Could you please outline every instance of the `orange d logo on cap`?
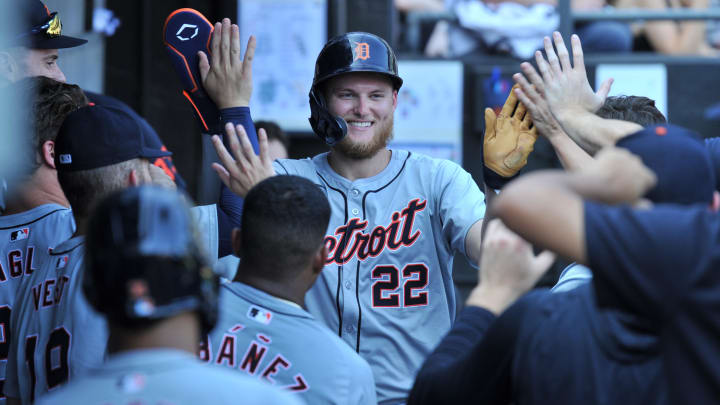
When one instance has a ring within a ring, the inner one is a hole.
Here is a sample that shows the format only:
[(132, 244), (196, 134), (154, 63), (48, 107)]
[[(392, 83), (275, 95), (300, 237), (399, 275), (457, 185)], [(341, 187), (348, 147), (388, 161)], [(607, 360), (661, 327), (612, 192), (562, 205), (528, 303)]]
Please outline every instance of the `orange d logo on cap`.
[(367, 60), (370, 56), (370, 51), (369, 44), (365, 42), (358, 42), (360, 43), (356, 43), (356, 46), (354, 50), (354, 57), (353, 61), (355, 61), (359, 59), (363, 60)]

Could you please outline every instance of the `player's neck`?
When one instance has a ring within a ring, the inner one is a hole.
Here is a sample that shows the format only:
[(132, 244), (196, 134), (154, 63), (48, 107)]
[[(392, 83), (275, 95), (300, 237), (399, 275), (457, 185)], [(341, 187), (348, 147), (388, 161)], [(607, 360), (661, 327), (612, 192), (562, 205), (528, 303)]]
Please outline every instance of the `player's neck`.
[(187, 312), (159, 321), (151, 326), (137, 329), (126, 329), (113, 324), (110, 325), (110, 334), (108, 342), (108, 352), (115, 353), (132, 350), (167, 348), (182, 350), (194, 354), (197, 348), (197, 344), (200, 340), (200, 326), (198, 316), (193, 312)]
[(269, 280), (254, 276), (252, 271), (244, 271), (242, 261), (233, 281), (242, 283), (264, 292), (278, 298), (293, 302), (305, 308), (304, 298), (307, 290), (299, 278), (296, 282), (282, 281), (277, 281)]
[(56, 172), (43, 166), (37, 169), (35, 173), (23, 184), (17, 187), (7, 198), (7, 206), (4, 214), (7, 215), (24, 212), (42, 205), (54, 203), (66, 207), (70, 206), (58, 182)]
[(337, 151), (333, 150), (328, 154), (328, 162), (334, 171), (343, 177), (351, 181), (358, 179), (372, 177), (380, 173), (386, 168), (390, 161), (392, 154), (390, 150), (383, 148), (376, 153), (371, 157), (364, 159), (353, 159), (348, 157)]

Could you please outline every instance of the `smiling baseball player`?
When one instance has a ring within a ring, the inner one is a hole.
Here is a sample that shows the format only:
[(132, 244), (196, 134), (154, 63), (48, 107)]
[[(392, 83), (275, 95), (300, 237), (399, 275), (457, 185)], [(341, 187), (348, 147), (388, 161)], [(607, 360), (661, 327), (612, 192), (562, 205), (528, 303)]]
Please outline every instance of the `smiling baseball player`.
[[(402, 81), (398, 74), (396, 58), (388, 43), (373, 34), (357, 32), (334, 37), (325, 46), (317, 59), (313, 84), (310, 94), (311, 124), (316, 134), (331, 146), (331, 151), (306, 160), (280, 160), (273, 164), (267, 156), (267, 139), (260, 133), (260, 156), (255, 155), (242, 128), (226, 128), (230, 148), (235, 154), (235, 161), (217, 136), (214, 141), (223, 165), (215, 167), (224, 183), (242, 197), (260, 179), (276, 174), (291, 174), (308, 178), (326, 193), (332, 213), (325, 239), (325, 268), (306, 298), (307, 309), (368, 361), (374, 372), (379, 404), (403, 403), (422, 362), (449, 329), (455, 317), (456, 302), (452, 277), (453, 255), (460, 252), (475, 264), (478, 260), (483, 216), (485, 211), (484, 196), (470, 175), (455, 163), (401, 150), (388, 149), (387, 144), (392, 135), (394, 114)], [(498, 118), (492, 132), (496, 136), (486, 146), (486, 156), (501, 157), (498, 166), (505, 177), (513, 176), (524, 164), (536, 136), (530, 127), (529, 115), (512, 98)], [(504, 142), (507, 135), (514, 136), (515, 142)]]

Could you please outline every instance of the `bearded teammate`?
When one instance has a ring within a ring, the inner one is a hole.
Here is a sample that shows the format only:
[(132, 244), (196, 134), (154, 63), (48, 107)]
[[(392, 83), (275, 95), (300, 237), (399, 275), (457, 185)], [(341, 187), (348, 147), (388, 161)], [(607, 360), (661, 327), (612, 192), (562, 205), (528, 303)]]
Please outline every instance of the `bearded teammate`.
[(373, 376), (369, 364), (303, 308), (306, 294), (324, 268), (325, 252), (323, 240), (330, 216), (330, 207), (324, 192), (309, 180), (295, 176), (276, 176), (258, 183), (246, 197), (242, 218), (242, 227), (233, 234), (236, 251), (242, 258), (233, 281), (224, 283), (221, 288), (218, 325), (201, 346), (200, 357), (205, 361), (234, 369), (297, 394), (309, 404), (377, 404)]
[[(23, 279), (30, 276), (38, 266), (38, 260), (59, 243), (69, 238), (76, 230), (69, 205), (59, 185), (52, 155), (58, 128), (67, 114), (85, 105), (87, 101), (79, 87), (62, 83), (43, 77), (24, 79), (12, 85), (14, 89), (27, 91), (31, 101), (31, 111), (25, 115), (28, 119), (25, 143), (31, 143), (32, 155), (28, 156), (25, 162), (33, 171), (18, 184), (11, 185), (7, 209), (0, 218), (0, 322), (3, 332), (3, 339), (0, 345), (1, 372), (3, 379), (0, 385), (4, 384), (5, 368), (11, 338), (10, 319), (17, 291)], [(6, 402), (3, 394), (0, 403)]]
[[(484, 197), (469, 173), (454, 163), (387, 147), (393, 128), (393, 116), (402, 79), (398, 75), (395, 54), (384, 40), (369, 33), (349, 33), (329, 40), (317, 59), (313, 86), (310, 92), (311, 122), (314, 131), (331, 146), (331, 151), (306, 160), (279, 160), (273, 165), (267, 155), (267, 139), (260, 134), (260, 157), (255, 155), (242, 128), (226, 127), (229, 145), (235, 156), (235, 161), (217, 136), (213, 141), (223, 164), (214, 166), (224, 183), (242, 197), (256, 181), (277, 173), (298, 175), (309, 179), (326, 193), (333, 211), (324, 244), (328, 252), (324, 270), (306, 297), (307, 309), (368, 361), (373, 369), (379, 403), (403, 403), (422, 362), (449, 329), (455, 317), (456, 304), (452, 276), (453, 254), (460, 252), (475, 264), (479, 256), (482, 222), (485, 210)], [(514, 136), (514, 142), (506, 143), (500, 135), (485, 152), (501, 144), (514, 154), (499, 164), (512, 167), (515, 173), (524, 164), (536, 135), (531, 130), (523, 107), (512, 105), (511, 111), (501, 114), (493, 130), (514, 120), (497, 134)], [(233, 135), (240, 131), (240, 144)]]
[(127, 189), (106, 198), (94, 213), (88, 225), (88, 253), (83, 292), (93, 306), (108, 319), (110, 331), (109, 360), (84, 378), (80, 378), (38, 400), (36, 404), (83, 403), (120, 403), (185, 404), (242, 402), (248, 404), (297, 404), (297, 398), (235, 372), (202, 365), (194, 356), (201, 334), (211, 329), (217, 320), (218, 302), (218, 277), (213, 275), (193, 227), (193, 220), (184, 198), (172, 191), (147, 186)]

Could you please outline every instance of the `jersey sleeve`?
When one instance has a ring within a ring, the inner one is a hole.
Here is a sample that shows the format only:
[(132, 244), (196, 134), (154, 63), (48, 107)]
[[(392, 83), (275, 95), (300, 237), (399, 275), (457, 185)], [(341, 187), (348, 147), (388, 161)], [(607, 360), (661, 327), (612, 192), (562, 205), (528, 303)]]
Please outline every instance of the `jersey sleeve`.
[(278, 175), (284, 175), (291, 174), (288, 169), (287, 165), (282, 162), (285, 160), (275, 160), (273, 163), (273, 168)]
[(191, 212), (194, 219), (196, 228), (202, 245), (208, 257), (210, 266), (214, 267), (217, 262), (218, 256), (218, 224), (217, 211), (214, 204), (212, 205), (198, 206), (191, 208)]
[(465, 246), (465, 238), (472, 225), (484, 218), (486, 208), (483, 194), (470, 174), (455, 163), (446, 160), (440, 162), (435, 179), (436, 195), (440, 195), (437, 203), (442, 225), (442, 232), (445, 239), (455, 252), (460, 252), (467, 256)]
[(657, 321), (670, 317), (682, 298), (687, 297), (689, 286), (703, 277), (704, 268), (703, 264), (711, 255), (718, 238), (708, 227), (711, 222), (709, 209), (702, 207), (658, 206), (648, 210), (635, 210), (629, 207), (612, 207), (586, 202), (584, 206), (586, 245), (588, 263), (593, 271), (598, 303), (604, 306), (611, 306), (630, 311)]

